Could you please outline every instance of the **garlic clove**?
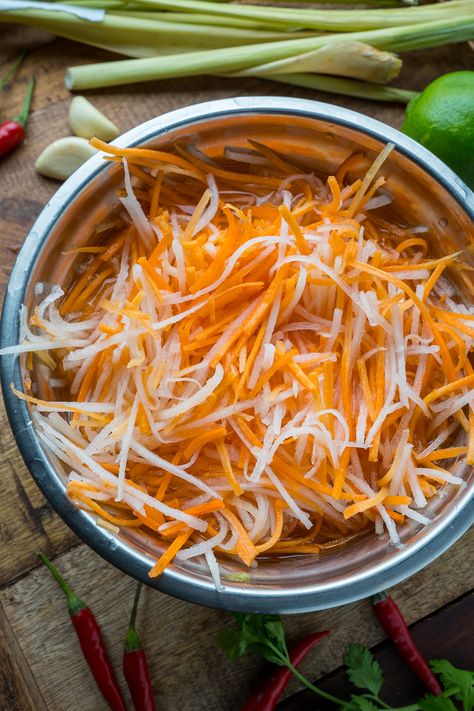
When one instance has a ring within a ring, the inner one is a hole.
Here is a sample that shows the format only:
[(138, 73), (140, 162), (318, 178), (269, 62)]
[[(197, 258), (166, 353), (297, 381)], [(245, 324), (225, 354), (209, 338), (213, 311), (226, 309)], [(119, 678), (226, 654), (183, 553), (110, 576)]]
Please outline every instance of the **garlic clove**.
[(84, 138), (68, 136), (57, 140), (48, 145), (42, 152), (37, 159), (35, 163), (35, 167), (38, 172), (45, 176), (59, 180), (64, 180), (74, 173), (78, 168), (98, 151), (89, 144), (89, 142)]
[(104, 141), (109, 141), (118, 136), (120, 132), (116, 125), (111, 121), (92, 104), (89, 100), (82, 96), (75, 96), (71, 102), (69, 110), (69, 122), (73, 132), (76, 136), (83, 137), (88, 139), (96, 137)]

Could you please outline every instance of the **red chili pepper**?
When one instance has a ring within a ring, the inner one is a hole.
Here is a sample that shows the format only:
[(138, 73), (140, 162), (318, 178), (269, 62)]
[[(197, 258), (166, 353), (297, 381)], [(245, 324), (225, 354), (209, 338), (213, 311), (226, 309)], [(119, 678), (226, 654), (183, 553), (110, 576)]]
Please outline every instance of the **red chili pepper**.
[[(287, 667), (278, 667), (274, 673), (267, 679), (257, 692), (247, 699), (241, 711), (273, 711), (292, 676), (292, 672)], [(289, 654), (290, 660), (293, 666), (297, 667), (313, 647), (330, 633), (326, 630), (321, 632), (313, 633), (299, 640), (292, 648)]]
[(0, 124), (0, 157), (6, 155), (23, 142), (26, 134), (26, 127), (30, 110), (35, 81), (31, 79), (28, 85), (27, 93), (20, 114), (12, 120), (7, 120)]
[(392, 598), (387, 593), (383, 592), (374, 597), (372, 603), (374, 612), (381, 626), (396, 648), (402, 658), (422, 682), (428, 691), (435, 695), (442, 694), (442, 688), (415, 643), (400, 610)]
[(136, 711), (156, 711), (156, 706), (147, 662), (145, 654), (135, 627), (139, 599), (142, 585), (138, 583), (135, 596), (129, 626), (125, 639), (124, 645), (123, 666), (124, 675), (127, 681), (132, 698)]
[(43, 553), (38, 553), (39, 557), (50, 571), (66, 595), (69, 612), (79, 640), (82, 651), (100, 691), (113, 711), (127, 711), (121, 692), (106, 651), (100, 628), (90, 608), (75, 594), (56, 568)]

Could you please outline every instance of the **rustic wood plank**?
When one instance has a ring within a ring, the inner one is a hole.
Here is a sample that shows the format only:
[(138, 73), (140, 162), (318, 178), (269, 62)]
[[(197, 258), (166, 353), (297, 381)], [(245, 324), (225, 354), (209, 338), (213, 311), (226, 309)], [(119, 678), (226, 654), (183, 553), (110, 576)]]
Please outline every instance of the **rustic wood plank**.
[(33, 677), (28, 663), (21, 650), (1, 605), (0, 607), (0, 707), (9, 711), (47, 711), (46, 707)]
[[(150, 589), (146, 591), (138, 625), (150, 662), (151, 671), (162, 711), (193, 711), (204, 709), (208, 711), (235, 711), (242, 700), (243, 689), (256, 683), (264, 665), (250, 657), (231, 663), (224, 658), (217, 646), (220, 628), (232, 622), (228, 613), (202, 608), (172, 598)], [(74, 700), (81, 697), (81, 711), (97, 711), (102, 708), (100, 698), (81, 655), (68, 619), (64, 600), (47, 570), (38, 568), (2, 592), (0, 596), (13, 632), (23, 653), (27, 655), (31, 670), (49, 711), (65, 711), (75, 708)], [(120, 668), (121, 641), (125, 632), (134, 589), (133, 581), (103, 561), (84, 545), (57, 558), (58, 565), (79, 594), (90, 603), (104, 627), (115, 667)], [(288, 617), (285, 622), (290, 640), (315, 629), (331, 628), (333, 632), (302, 667), (303, 672), (311, 674), (318, 668), (319, 677), (339, 667), (343, 649), (350, 642), (360, 642), (370, 647), (383, 640), (383, 633), (375, 621), (367, 600), (333, 610)], [(467, 592), (472, 585), (472, 532), (431, 565), (410, 580), (394, 589), (393, 594), (411, 623)], [(292, 693), (299, 687), (291, 684), (288, 693)]]
[[(474, 606), (474, 593), (470, 593), (442, 608), (432, 615), (414, 624), (411, 628), (411, 632), (418, 646), (427, 659), (447, 659), (458, 668), (474, 669), (474, 617), (472, 613)], [(383, 669), (384, 681), (381, 695), (384, 701), (395, 707), (401, 707), (409, 704), (422, 697), (426, 690), (421, 683), (401, 659), (389, 641), (387, 640), (371, 650)], [(348, 699), (355, 689), (348, 681), (342, 667), (318, 682), (321, 689), (340, 697)], [(315, 697), (310, 691), (302, 691), (288, 698), (278, 706), (278, 711), (314, 711)], [(331, 711), (334, 706), (321, 700), (318, 704), (318, 711)]]
[(55, 513), (40, 491), (27, 471), (15, 444), (2, 403), (0, 411), (0, 450), (2, 454), (0, 469), (2, 480), (2, 501), (0, 521), (0, 587), (38, 564), (36, 551), (40, 549), (53, 554), (67, 549), (77, 541), (76, 537)]

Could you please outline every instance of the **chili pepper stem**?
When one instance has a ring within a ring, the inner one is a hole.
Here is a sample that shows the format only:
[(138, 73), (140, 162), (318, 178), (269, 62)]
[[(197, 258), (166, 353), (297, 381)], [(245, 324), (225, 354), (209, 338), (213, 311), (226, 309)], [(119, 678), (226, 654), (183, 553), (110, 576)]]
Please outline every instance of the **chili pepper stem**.
[(3, 76), (0, 80), (0, 90), (2, 90), (6, 87), (13, 77), (19, 68), (25, 57), (28, 51), (24, 50), (14, 61), (11, 66)]
[(86, 603), (81, 600), (76, 594), (65, 580), (51, 561), (42, 552), (38, 552), (38, 556), (42, 562), (48, 569), (51, 573), (63, 591), (67, 599), (68, 608), (71, 615), (75, 614), (79, 611), (87, 607)]
[(132, 610), (128, 629), (124, 643), (123, 666), (124, 675), (128, 685), (136, 711), (156, 711), (156, 704), (154, 698), (152, 685), (145, 653), (143, 649), (135, 627), (138, 607), (142, 587), (142, 583), (138, 583), (136, 588)]
[(12, 120), (24, 127), (25, 129), (28, 121), (31, 105), (32, 98), (35, 84), (35, 80), (33, 77), (29, 82), (26, 95), (24, 100), (20, 114)]
[(124, 650), (126, 654), (141, 649), (141, 643), (136, 628), (136, 619), (142, 586), (142, 584), (138, 582), (136, 589), (130, 620), (124, 643)]

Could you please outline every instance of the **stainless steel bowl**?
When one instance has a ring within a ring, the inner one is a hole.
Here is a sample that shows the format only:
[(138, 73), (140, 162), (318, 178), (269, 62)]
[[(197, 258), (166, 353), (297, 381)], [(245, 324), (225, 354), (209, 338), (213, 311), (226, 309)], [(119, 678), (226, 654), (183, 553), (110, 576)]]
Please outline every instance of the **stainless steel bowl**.
[[(26, 464), (39, 487), (62, 518), (95, 551), (128, 574), (167, 593), (204, 605), (241, 611), (302, 612), (331, 607), (359, 599), (401, 581), (431, 562), (457, 540), (474, 520), (473, 471), (467, 472), (471, 482), (464, 488), (449, 487), (431, 504), (432, 523), (423, 528), (410, 524), (402, 531), (403, 547), (395, 550), (387, 540), (368, 535), (333, 555), (268, 559), (250, 571), (250, 582), (238, 582), (233, 575), (244, 571), (237, 563), (225, 562), (224, 591), (216, 592), (208, 571), (197, 562), (175, 563), (157, 580), (150, 581), (147, 573), (160, 548), (134, 529), (114, 535), (96, 524), (94, 517), (72, 507), (65, 493), (66, 471), (44, 451), (33, 428), (28, 406), (11, 394), (11, 382), (21, 389), (24, 369), (21, 359), (3, 355), (1, 373), (3, 390), (11, 427)], [(352, 153), (360, 150), (374, 157), (389, 140), (396, 146), (383, 170), (394, 198), (393, 210), (411, 223), (428, 225), (434, 252), (442, 253), (474, 244), (474, 195), (445, 165), (413, 141), (392, 128), (363, 115), (332, 105), (290, 98), (247, 97), (210, 102), (178, 110), (146, 122), (116, 140), (118, 146), (153, 145), (166, 146), (177, 140), (190, 142), (213, 157), (220, 154), (224, 145), (243, 146), (250, 136), (328, 174)], [(86, 242), (96, 224), (118, 205), (115, 191), (121, 179), (120, 167), (94, 156), (63, 185), (45, 207), (28, 236), (13, 269), (6, 294), (1, 325), (1, 347), (18, 343), (20, 304), (34, 304), (34, 286), (37, 281), (66, 284), (71, 270), (71, 257), (63, 256), (62, 251)], [(474, 282), (467, 283), (453, 276), (461, 293), (472, 299)]]

